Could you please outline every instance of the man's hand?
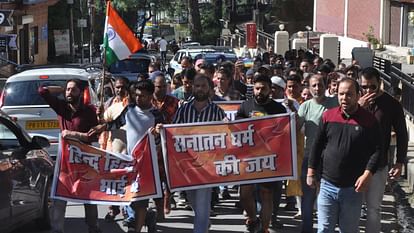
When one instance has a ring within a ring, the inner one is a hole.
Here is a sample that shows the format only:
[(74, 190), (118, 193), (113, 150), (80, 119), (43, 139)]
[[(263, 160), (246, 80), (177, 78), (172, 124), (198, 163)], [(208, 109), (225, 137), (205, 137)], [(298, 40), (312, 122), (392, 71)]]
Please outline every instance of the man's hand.
[(311, 168), (308, 168), (306, 179), (306, 181), (307, 185), (311, 187), (312, 188), (316, 188), (317, 181), (316, 178), (315, 174), (315, 170)]
[(371, 104), (376, 95), (376, 93), (367, 93), (363, 95), (359, 98), (358, 102), (360, 106), (365, 108), (365, 107), (369, 106), (370, 102)]
[(398, 179), (400, 177), (402, 170), (402, 168), (403, 164), (401, 163), (396, 163), (390, 170), (388, 173), (389, 175), (389, 179), (392, 180)]
[(365, 170), (363, 174), (358, 178), (354, 186), (356, 192), (362, 192), (366, 191), (368, 185), (372, 176), (372, 174), (369, 170)]
[(162, 128), (163, 128), (163, 124), (159, 123), (160, 124), (156, 124), (156, 126), (151, 128), (150, 132), (155, 136), (159, 135)]
[(89, 135), (87, 136), (92, 136), (93, 134), (97, 134), (101, 133), (106, 130), (106, 126), (108, 125), (105, 124), (99, 124), (101, 125), (97, 125), (89, 130), (87, 134)]

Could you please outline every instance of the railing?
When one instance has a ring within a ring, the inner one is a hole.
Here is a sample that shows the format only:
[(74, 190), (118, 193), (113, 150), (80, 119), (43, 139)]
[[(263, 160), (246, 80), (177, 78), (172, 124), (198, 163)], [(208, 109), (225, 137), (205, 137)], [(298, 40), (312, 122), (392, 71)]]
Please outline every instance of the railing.
[(374, 57), (373, 62), (373, 66), (379, 70), (384, 84), (384, 90), (389, 91), (393, 87), (400, 87), (402, 91), (401, 100), (402, 98), (402, 105), (404, 109), (406, 114), (410, 117), (413, 122), (414, 118), (414, 79), (408, 75), (401, 71), (401, 63), (392, 63), (391, 61), (378, 57)]

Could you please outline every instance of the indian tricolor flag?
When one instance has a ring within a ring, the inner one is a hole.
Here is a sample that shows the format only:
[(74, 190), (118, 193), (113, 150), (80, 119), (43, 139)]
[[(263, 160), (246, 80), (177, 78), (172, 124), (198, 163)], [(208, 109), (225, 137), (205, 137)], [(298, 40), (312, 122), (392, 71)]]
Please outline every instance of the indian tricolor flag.
[(133, 53), (137, 51), (143, 47), (134, 34), (129, 28), (111, 5), (111, 1), (107, 1), (107, 9), (105, 27), (104, 38), (105, 56), (106, 54), (105, 61), (107, 67), (118, 60), (122, 60), (127, 58)]

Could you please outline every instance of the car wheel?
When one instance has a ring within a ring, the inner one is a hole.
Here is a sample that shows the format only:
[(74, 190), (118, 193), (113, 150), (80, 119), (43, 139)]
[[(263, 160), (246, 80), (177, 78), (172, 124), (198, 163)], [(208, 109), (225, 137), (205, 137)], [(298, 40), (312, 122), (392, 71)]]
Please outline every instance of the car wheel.
[(50, 214), (51, 200), (50, 196), (51, 190), (51, 179), (47, 179), (46, 181), (46, 185), (44, 194), (42, 200), (43, 200), (41, 210), (41, 214), (40, 218), (36, 219), (36, 223), (40, 230), (49, 230), (50, 228)]

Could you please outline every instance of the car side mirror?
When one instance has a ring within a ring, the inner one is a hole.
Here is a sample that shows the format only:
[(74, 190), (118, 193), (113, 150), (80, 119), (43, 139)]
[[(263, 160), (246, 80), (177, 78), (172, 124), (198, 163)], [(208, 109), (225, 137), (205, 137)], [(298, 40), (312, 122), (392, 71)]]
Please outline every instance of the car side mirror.
[(32, 141), (32, 145), (35, 149), (39, 149), (46, 148), (50, 147), (50, 143), (49, 143), (48, 139), (44, 138), (46, 137), (38, 136), (33, 136)]

